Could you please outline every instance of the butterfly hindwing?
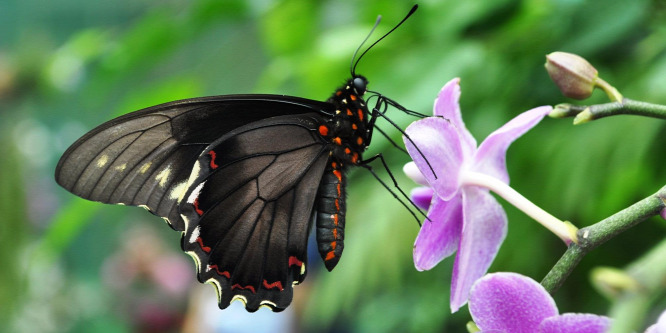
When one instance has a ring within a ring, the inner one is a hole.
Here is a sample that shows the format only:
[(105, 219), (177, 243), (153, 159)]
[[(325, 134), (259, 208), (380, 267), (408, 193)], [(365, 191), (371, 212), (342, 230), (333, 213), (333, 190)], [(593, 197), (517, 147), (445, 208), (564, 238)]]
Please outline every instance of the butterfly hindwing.
[(184, 224), (177, 209), (177, 204), (182, 198), (195, 161), (208, 145), (234, 129), (261, 119), (288, 114), (300, 114), (314, 111), (326, 114), (331, 112), (331, 104), (299, 98), (275, 95), (225, 95), (176, 101), (155, 106), (127, 114), (100, 125), (75, 142), (62, 156), (56, 169), (56, 181), (67, 190), (86, 199), (107, 203), (144, 206), (153, 213), (166, 219), (172, 228), (180, 231), (184, 230)]
[(196, 259), (199, 281), (214, 283), (218, 293), (220, 308), (226, 308), (233, 299), (241, 299), (249, 311), (256, 311), (262, 304), (280, 312), (290, 304), (293, 292), (292, 285), (304, 280), (308, 236), (314, 214), (314, 200), (331, 150), (316, 129), (325, 120), (315, 112), (309, 114), (280, 116), (254, 122), (227, 133), (204, 150), (194, 166), (185, 197), (179, 206), (186, 228), (182, 241), (183, 249)]

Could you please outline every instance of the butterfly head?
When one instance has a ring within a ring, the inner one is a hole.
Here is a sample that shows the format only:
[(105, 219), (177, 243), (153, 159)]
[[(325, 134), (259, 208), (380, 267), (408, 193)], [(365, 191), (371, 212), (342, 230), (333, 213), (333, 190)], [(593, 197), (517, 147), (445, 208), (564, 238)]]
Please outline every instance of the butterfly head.
[(352, 79), (351, 81), (351, 85), (355, 93), (360, 97), (364, 95), (367, 90), (367, 88), (368, 80), (363, 76), (359, 75), (355, 75)]

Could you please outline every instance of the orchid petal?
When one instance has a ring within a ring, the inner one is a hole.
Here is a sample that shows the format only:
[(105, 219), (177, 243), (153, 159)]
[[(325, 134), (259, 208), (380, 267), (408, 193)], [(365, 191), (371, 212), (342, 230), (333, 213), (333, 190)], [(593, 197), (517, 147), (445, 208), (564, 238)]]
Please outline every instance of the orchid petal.
[(463, 148), (466, 156), (471, 156), (476, 149), (477, 145), (476, 141), (469, 131), (467, 130), (462, 118), (459, 102), (460, 94), (461, 96), (460, 82), (460, 78), (454, 78), (445, 84), (444, 86), (440, 91), (434, 105), (434, 115), (437, 116), (443, 117), (448, 120), (458, 129)]
[(455, 252), (459, 245), (461, 231), (463, 222), (462, 207), (461, 203), (462, 199), (460, 195), (454, 197), (449, 201), (444, 201), (437, 198), (433, 201), (432, 206), (428, 213), (428, 218), (423, 223), (414, 245), (414, 254), (413, 252), (415, 266), (419, 271), (431, 269), (438, 263)]
[(610, 328), (611, 320), (607, 317), (590, 314), (567, 313), (559, 316), (550, 317), (545, 319), (541, 324), (538, 332), (543, 333), (575, 332), (580, 333), (604, 333)]
[(428, 185), (426, 178), (423, 175), (418, 168), (418, 167), (415, 162), (412, 161), (405, 164), (403, 168), (403, 172), (411, 179), (415, 182), (422, 185)]
[[(458, 175), (460, 171), (463, 155), (457, 131), (450, 122), (442, 118), (431, 117), (416, 121), (407, 127), (405, 131), (412, 141), (403, 138), (406, 148), (422, 174), (438, 196), (447, 201), (458, 192)], [(418, 151), (414, 145), (418, 146)], [(423, 156), (427, 156), (427, 161)]]
[(473, 171), (481, 172), (494, 177), (508, 184), (509, 178), (506, 166), (506, 152), (510, 144), (540, 122), (553, 108), (549, 106), (543, 106), (522, 113), (489, 135), (481, 144), (475, 156)]
[(534, 333), (544, 319), (558, 314), (557, 306), (552, 298), (540, 284), (530, 278), (514, 273), (492, 273), (478, 280), (471, 289), (469, 310), (475, 323), (483, 332), (497, 330), (514, 333)]
[(451, 293), (451, 308), (454, 313), (467, 302), (468, 295), (473, 283), (486, 273), (507, 233), (507, 217), (502, 207), (497, 201), (487, 190), (472, 186), (467, 186), (462, 189), (463, 205), (463, 227), (460, 244), (454, 265), (452, 278)]
[(429, 209), (434, 193), (431, 187), (416, 187), (411, 192), (411, 198), (414, 203), (418, 207), (427, 210)]

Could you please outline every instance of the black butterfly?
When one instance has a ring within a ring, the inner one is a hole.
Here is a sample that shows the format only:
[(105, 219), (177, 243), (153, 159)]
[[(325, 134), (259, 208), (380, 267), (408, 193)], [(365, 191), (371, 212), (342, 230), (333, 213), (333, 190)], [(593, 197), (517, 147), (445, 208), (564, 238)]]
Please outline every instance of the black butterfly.
[(381, 105), (397, 105), (392, 101), (377, 94), (377, 106), (371, 113), (363, 98), (368, 82), (365, 77), (355, 74), (353, 65), (352, 77), (325, 102), (280, 95), (232, 95), (187, 99), (159, 105), (133, 112), (104, 123), (86, 134), (69, 147), (58, 163), (55, 176), (58, 184), (80, 197), (105, 203), (140, 206), (165, 219), (172, 228), (182, 232), (182, 247), (196, 262), (199, 281), (212, 283), (216, 287), (220, 309), (224, 309), (235, 299), (240, 299), (251, 313), (264, 305), (275, 311), (282, 311), (291, 303), (294, 285), (303, 281), (306, 275), (307, 243), (312, 221), (316, 221), (316, 233), (319, 252), (328, 270), (332, 270), (339, 261), (344, 245), (346, 169), (365, 164), (362, 154), (371, 140), (375, 121), (380, 114)]

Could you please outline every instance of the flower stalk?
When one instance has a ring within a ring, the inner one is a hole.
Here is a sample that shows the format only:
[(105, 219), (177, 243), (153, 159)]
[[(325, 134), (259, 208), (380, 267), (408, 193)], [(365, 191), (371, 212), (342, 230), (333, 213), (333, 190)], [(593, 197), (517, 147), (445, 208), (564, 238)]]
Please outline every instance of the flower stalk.
[(616, 115), (636, 115), (662, 119), (666, 119), (666, 106), (662, 105), (632, 100), (625, 97), (621, 102), (616, 102), (592, 105), (588, 106), (580, 105), (574, 105), (566, 103), (556, 105), (549, 116), (553, 118), (557, 118), (574, 117), (574, 125), (589, 122), (589, 121)]
[(569, 275), (586, 254), (607, 241), (639, 223), (651, 217), (659, 215), (666, 208), (666, 204), (662, 198), (666, 197), (666, 185), (654, 194), (647, 197), (603, 220), (595, 224), (588, 227), (582, 228), (577, 232), (579, 242), (570, 244), (568, 249), (541, 282), (548, 292), (552, 294), (560, 287)]
[(535, 220), (559, 237), (568, 245), (572, 242), (577, 243), (578, 241), (576, 234), (578, 230), (574, 225), (567, 221), (562, 221), (544, 210), (530, 201), (507, 184), (493, 177), (477, 172), (465, 172), (461, 177), (462, 184), (484, 187), (494, 192)]

